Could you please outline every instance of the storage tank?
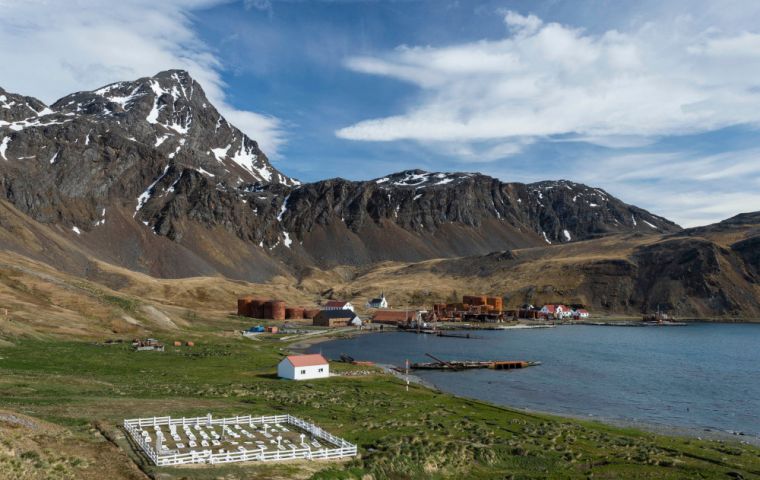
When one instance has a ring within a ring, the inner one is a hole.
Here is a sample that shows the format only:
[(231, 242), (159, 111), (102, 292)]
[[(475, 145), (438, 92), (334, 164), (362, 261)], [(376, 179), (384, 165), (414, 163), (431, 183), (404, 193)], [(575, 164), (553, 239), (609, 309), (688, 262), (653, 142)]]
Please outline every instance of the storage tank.
[(265, 299), (258, 298), (254, 298), (251, 302), (250, 307), (250, 316), (254, 318), (267, 318), (264, 314), (264, 304), (267, 303)]
[(262, 306), (262, 313), (261, 318), (266, 319), (271, 319), (273, 318), (272, 314), (273, 310), (272, 306), (273, 302), (271, 301), (266, 301)]
[(285, 319), (304, 319), (304, 313), (305, 309), (302, 307), (290, 307), (285, 309)]
[(238, 299), (237, 302), (237, 315), (242, 316), (249, 316), (249, 311), (250, 305), (253, 299), (253, 296), (245, 296)]
[(267, 317), (275, 320), (284, 320), (286, 317), (286, 303), (281, 300), (272, 300), (271, 303), (271, 317)]

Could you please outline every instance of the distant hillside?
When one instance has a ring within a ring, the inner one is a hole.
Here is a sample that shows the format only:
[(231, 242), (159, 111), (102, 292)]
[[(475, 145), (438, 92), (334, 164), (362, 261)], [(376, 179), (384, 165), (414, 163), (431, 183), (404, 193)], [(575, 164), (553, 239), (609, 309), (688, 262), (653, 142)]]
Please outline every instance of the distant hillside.
[(486, 255), (434, 260), (410, 264), (388, 264), (382, 265), (345, 285), (346, 290), (361, 291), (364, 296), (379, 289), (414, 293), (418, 296), (442, 298), (454, 290), (460, 293), (473, 292), (504, 295), (512, 308), (527, 303), (539, 305), (558, 302), (585, 305), (598, 314), (621, 314), (636, 315), (661, 309), (682, 318), (737, 318), (760, 321), (760, 212), (738, 216), (716, 224), (666, 235), (619, 234), (591, 240), (538, 248), (507, 250)]

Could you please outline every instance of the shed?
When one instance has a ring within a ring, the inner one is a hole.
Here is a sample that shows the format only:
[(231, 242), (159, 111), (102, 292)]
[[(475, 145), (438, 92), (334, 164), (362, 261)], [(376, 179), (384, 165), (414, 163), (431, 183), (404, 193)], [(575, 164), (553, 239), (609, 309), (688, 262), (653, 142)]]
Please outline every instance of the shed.
[(313, 319), (313, 325), (316, 326), (338, 327), (345, 326), (361, 326), (362, 324), (360, 317), (351, 310), (321, 310)]
[(329, 362), (320, 354), (309, 354), (305, 355), (293, 355), (285, 357), (278, 365), (278, 377), (294, 380), (304, 380), (320, 378), (325, 378), (329, 376)]
[(373, 323), (394, 325), (412, 323), (410, 322), (419, 320), (418, 312), (413, 310), (405, 311), (384, 310), (375, 312), (372, 318)]

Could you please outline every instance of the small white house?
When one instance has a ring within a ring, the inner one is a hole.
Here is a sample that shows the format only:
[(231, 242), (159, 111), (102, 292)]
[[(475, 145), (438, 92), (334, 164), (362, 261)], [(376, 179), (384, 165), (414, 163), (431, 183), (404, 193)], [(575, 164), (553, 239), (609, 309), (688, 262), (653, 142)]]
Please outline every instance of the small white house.
[(589, 318), (589, 313), (587, 310), (583, 309), (578, 309), (574, 311), (573, 310), (572, 317), (578, 319), (585, 319)]
[(349, 310), (354, 311), (354, 306), (350, 302), (346, 301), (332, 300), (328, 300), (330, 301), (326, 302), (322, 309), (325, 310)]
[(561, 319), (570, 316), (572, 313), (571, 309), (570, 309), (564, 305), (547, 304), (542, 307), (541, 312), (546, 315), (557, 319)]
[(388, 309), (388, 303), (386, 298), (382, 292), (379, 297), (371, 299), (366, 304), (367, 308)]
[(329, 376), (329, 362), (320, 354), (309, 354), (305, 355), (293, 355), (285, 357), (278, 365), (278, 377), (294, 380), (304, 380), (320, 378), (325, 378)]

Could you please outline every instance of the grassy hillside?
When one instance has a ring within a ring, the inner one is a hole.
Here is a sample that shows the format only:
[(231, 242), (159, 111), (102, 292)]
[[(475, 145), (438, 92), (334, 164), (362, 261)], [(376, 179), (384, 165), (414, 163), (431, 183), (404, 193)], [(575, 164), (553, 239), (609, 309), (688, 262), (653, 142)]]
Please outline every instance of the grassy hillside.
[[(760, 478), (760, 449), (737, 444), (672, 438), (599, 424), (524, 413), (443, 394), (413, 385), (407, 393), (402, 383), (387, 375), (348, 376), (305, 382), (290, 382), (274, 378), (275, 365), (288, 348), (285, 342), (272, 339), (250, 340), (201, 331), (185, 331), (180, 337), (195, 339), (196, 348), (168, 348), (165, 353), (133, 352), (125, 345), (106, 346), (92, 342), (25, 340), (0, 348), (0, 478), (145, 478), (145, 473), (156, 478), (378, 478), (680, 478)], [(211, 411), (214, 415), (288, 413), (307, 418), (359, 445), (361, 457), (342, 463), (301, 462), (263, 465), (255, 464), (184, 468), (154, 468), (131, 449), (118, 426), (125, 417), (161, 415), (201, 415)], [(337, 364), (332, 366), (337, 373), (356, 368)], [(161, 337), (169, 341), (179, 335)]]

